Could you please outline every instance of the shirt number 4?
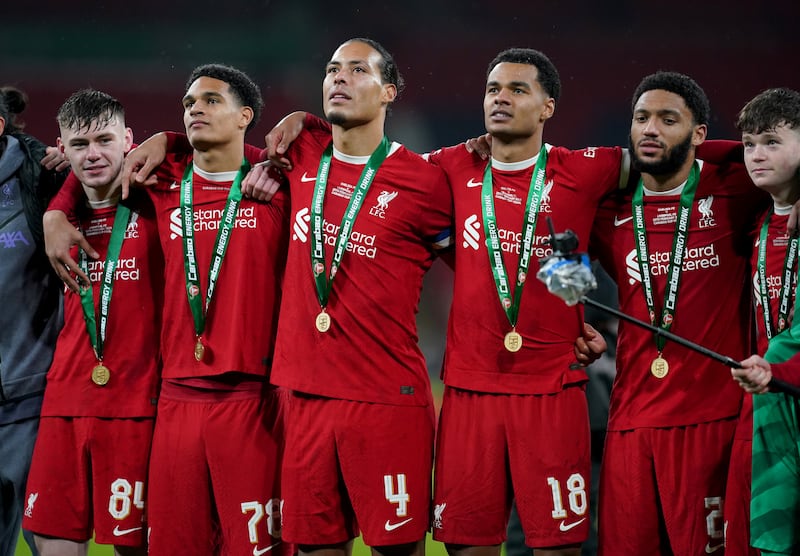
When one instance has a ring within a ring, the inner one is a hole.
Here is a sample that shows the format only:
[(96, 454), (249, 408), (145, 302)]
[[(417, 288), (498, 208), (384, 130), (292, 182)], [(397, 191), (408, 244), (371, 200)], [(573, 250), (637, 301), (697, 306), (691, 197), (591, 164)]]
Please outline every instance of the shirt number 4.
[(407, 506), (410, 498), (406, 488), (406, 478), (405, 474), (397, 474), (397, 489), (395, 492), (394, 483), (394, 477), (391, 475), (384, 475), (385, 499), (391, 503), (397, 504), (396, 514), (399, 518), (406, 516), (408, 512)]

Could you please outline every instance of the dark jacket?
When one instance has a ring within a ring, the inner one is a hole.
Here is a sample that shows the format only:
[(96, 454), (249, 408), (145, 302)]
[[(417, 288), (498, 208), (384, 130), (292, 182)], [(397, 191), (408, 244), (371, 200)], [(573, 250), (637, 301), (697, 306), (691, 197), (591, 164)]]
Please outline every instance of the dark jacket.
[(50, 200), (66, 176), (42, 169), (40, 161), (45, 154), (45, 145), (29, 135), (16, 133), (0, 137), (0, 249), (0, 353), (0, 420), (27, 416), (14, 411), (14, 404), (43, 394), (45, 383), (45, 376), (51, 362), (56, 339), (62, 323), (62, 285), (51, 268), (44, 252), (42, 217)]

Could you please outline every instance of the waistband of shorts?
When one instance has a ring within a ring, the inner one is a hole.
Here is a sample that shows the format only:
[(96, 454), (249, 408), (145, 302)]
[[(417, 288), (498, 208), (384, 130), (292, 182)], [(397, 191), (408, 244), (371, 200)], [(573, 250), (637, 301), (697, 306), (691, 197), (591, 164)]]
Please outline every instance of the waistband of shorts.
[(160, 398), (170, 400), (196, 402), (219, 402), (252, 399), (257, 399), (263, 397), (266, 391), (274, 389), (267, 381), (257, 378), (243, 378), (239, 380), (221, 380), (217, 377), (195, 377), (184, 379), (166, 379), (161, 383)]

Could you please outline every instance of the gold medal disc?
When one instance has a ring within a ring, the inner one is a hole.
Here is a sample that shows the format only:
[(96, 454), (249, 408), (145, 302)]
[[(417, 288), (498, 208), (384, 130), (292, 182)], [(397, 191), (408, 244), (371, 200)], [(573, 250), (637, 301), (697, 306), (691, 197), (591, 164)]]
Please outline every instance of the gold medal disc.
[(197, 361), (200, 362), (203, 360), (205, 352), (205, 347), (202, 342), (200, 338), (198, 338), (194, 347), (194, 356)]
[(99, 363), (92, 369), (91, 378), (92, 382), (99, 386), (105, 386), (109, 382), (110, 376), (110, 372), (108, 368), (101, 363)]
[(522, 346), (522, 338), (520, 334), (513, 330), (505, 334), (504, 341), (504, 345), (506, 349), (510, 352), (516, 352), (520, 350)]
[(655, 377), (661, 379), (667, 375), (669, 371), (669, 364), (664, 358), (659, 355), (659, 356), (655, 358), (651, 364), (651, 374)]
[(327, 312), (323, 311), (316, 316), (315, 323), (316, 328), (319, 332), (324, 333), (330, 329), (331, 321), (330, 315)]

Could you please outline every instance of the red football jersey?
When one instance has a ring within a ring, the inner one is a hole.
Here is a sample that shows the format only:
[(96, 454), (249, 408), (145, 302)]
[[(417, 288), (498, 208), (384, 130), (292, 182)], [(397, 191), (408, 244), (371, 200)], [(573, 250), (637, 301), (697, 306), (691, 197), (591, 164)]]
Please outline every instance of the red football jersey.
[[(771, 305), (773, 328), (777, 320), (780, 291), (783, 282), (781, 272), (783, 267), (788, 239), (786, 232), (786, 223), (789, 216), (781, 213), (788, 209), (776, 209), (771, 218), (768, 231), (767, 260), (766, 268), (769, 297)], [(757, 274), (756, 266), (758, 243), (758, 232), (761, 226), (762, 218), (756, 231), (756, 245), (753, 257), (753, 281), (756, 321), (758, 329), (758, 348), (757, 353), (763, 357), (766, 352), (769, 344), (764, 331), (763, 312), (759, 296), (760, 280)], [(797, 377), (800, 370), (800, 353), (783, 363), (770, 363), (774, 377), (794, 385), (800, 384)], [(794, 277), (795, 282), (792, 288), (790, 301), (791, 307), (795, 306), (795, 297), (797, 285), (797, 268), (795, 268)]]
[[(65, 324), (59, 336), (52, 366), (49, 371), (42, 411), (42, 416), (147, 417), (155, 414), (158, 385), (160, 317), (163, 287), (163, 266), (153, 208), (146, 195), (131, 200), (132, 210), (119, 256), (108, 313), (103, 363), (110, 371), (109, 382), (102, 387), (91, 381), (92, 371), (97, 362), (85, 324), (80, 296), (69, 290), (65, 291)], [(88, 275), (91, 280), (97, 321), (101, 286), (107, 250), (117, 206), (81, 212), (79, 225), (86, 238), (102, 257), (98, 260), (88, 259)], [(78, 250), (74, 247), (71, 256), (78, 261)]]
[[(162, 338), (163, 377), (167, 379), (212, 376), (234, 371), (268, 377), (272, 359), (282, 276), (286, 256), (288, 200), (285, 191), (279, 191), (270, 203), (260, 203), (246, 198), (241, 201), (208, 313), (202, 339), (206, 347), (204, 359), (199, 363), (194, 357), (195, 329), (187, 295), (180, 208), (180, 185), (186, 165), (192, 160), (191, 154), (169, 154), (158, 172), (158, 185), (148, 190), (155, 204), (160, 238), (165, 261), (165, 295)], [(212, 174), (201, 171), (195, 165), (193, 179), (194, 236), (201, 295), (205, 306), (211, 258), (223, 209), (236, 172)]]
[[(776, 208), (770, 219), (767, 234), (766, 263), (765, 270), (771, 319), (773, 330), (777, 331), (778, 311), (783, 280), (782, 272), (789, 239), (787, 231), (787, 223), (789, 216), (790, 208)], [(752, 255), (753, 296), (755, 307), (755, 317), (757, 333), (757, 353), (763, 356), (767, 351), (769, 342), (765, 330), (764, 316), (760, 288), (761, 281), (759, 277), (757, 268), (758, 252), (760, 244), (760, 231), (766, 214), (759, 219), (755, 232), (755, 243)], [(752, 396), (745, 394), (742, 410), (740, 424), (737, 428), (737, 437), (751, 439), (753, 430), (752, 403)], [(789, 302), (789, 308), (794, 307), (796, 283), (791, 290)], [(794, 275), (795, 283), (797, 275), (795, 268)]]
[[(425, 361), (417, 344), (416, 315), (423, 275), (432, 263), (435, 245), (448, 239), (452, 215), (450, 190), (442, 170), (396, 143), (377, 172), (353, 226), (348, 248), (337, 271), (327, 309), (332, 321), (329, 331), (322, 333), (315, 328), (315, 317), (321, 311), (311, 267), (310, 205), (321, 156), (332, 138), (323, 130), (305, 131), (294, 141), (289, 152), (294, 167), (288, 174), (292, 203), (292, 230), (286, 271), (272, 382), (302, 392), (335, 398), (403, 405), (426, 405), (431, 403), (430, 383)], [(343, 215), (368, 157), (350, 157), (334, 152), (323, 205), (326, 276)]]
[[(778, 207), (771, 216), (767, 232), (766, 263), (765, 269), (766, 273), (767, 291), (770, 305), (769, 309), (773, 328), (773, 334), (777, 333), (777, 327), (780, 296), (783, 280), (782, 274), (789, 238), (787, 231), (787, 224), (791, 208), (783, 209)], [(761, 281), (759, 277), (757, 268), (758, 252), (760, 244), (760, 231), (766, 215), (759, 220), (755, 233), (755, 244), (752, 255), (753, 296), (755, 307), (758, 343), (757, 353), (763, 356), (768, 348), (769, 340), (766, 335), (761, 295)], [(796, 285), (791, 288), (789, 303), (789, 308), (794, 307)], [(797, 275), (796, 267), (793, 274), (796, 283)]]
[[(547, 217), (551, 217), (556, 232), (572, 229), (580, 240), (580, 250), (586, 252), (595, 213), (602, 197), (620, 186), (620, 173), (627, 180), (626, 158), (621, 148), (591, 148), (575, 151), (549, 145), (544, 187), (533, 241), (531, 259), (522, 295), (516, 329), (523, 339), (522, 348), (514, 354), (504, 349), (503, 338), (511, 327), (499, 300), (487, 250), (481, 205), (481, 186), (487, 162), (459, 145), (430, 153), (429, 160), (445, 169), (453, 191), (455, 216), (454, 239), (456, 246), (454, 293), (449, 319), (443, 380), (447, 385), (474, 391), (517, 394), (539, 394), (559, 391), (566, 385), (587, 381), (587, 374), (576, 363), (573, 351), (574, 340), (581, 335), (583, 316), (580, 306), (568, 307), (563, 300), (549, 293), (544, 283), (535, 278), (540, 258), (552, 255)], [(512, 291), (516, 280), (525, 207), (536, 158), (508, 165), (492, 160), (492, 178), (496, 217), (503, 258)]]
[[(702, 165), (700, 181), (694, 198), (672, 332), (721, 354), (739, 360), (750, 354), (754, 345), (750, 268), (754, 223), (766, 197), (754, 187), (741, 164), (718, 166), (706, 162)], [(653, 333), (623, 321), (619, 328), (616, 375), (610, 405), (609, 430), (626, 430), (641, 427), (669, 427), (689, 425), (736, 416), (741, 406), (742, 390), (731, 378), (729, 369), (724, 365), (672, 342), (667, 342), (662, 353), (669, 365), (669, 373), (661, 380), (651, 374), (651, 363), (658, 353)], [(604, 267), (618, 284), (620, 308), (624, 313), (649, 323), (632, 223), (631, 192), (608, 198), (598, 212), (592, 243)], [(679, 203), (679, 193), (658, 195), (645, 194), (644, 213), (656, 315), (661, 314)]]

